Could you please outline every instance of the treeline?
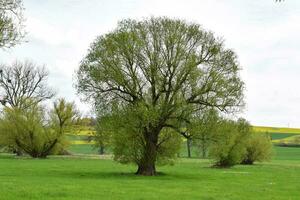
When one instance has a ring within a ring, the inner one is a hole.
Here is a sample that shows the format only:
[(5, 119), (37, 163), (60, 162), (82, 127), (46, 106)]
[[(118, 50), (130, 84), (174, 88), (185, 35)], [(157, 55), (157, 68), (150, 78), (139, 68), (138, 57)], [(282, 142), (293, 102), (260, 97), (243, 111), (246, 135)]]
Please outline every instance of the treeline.
[[(269, 161), (272, 157), (273, 153), (273, 146), (269, 134), (265, 133), (259, 133), (255, 132), (250, 124), (245, 120), (241, 118), (237, 120), (231, 120), (221, 116), (214, 110), (208, 110), (201, 114), (194, 115), (185, 126), (168, 128), (164, 130), (159, 141), (159, 146), (157, 160), (160, 164), (170, 164), (176, 159), (180, 152), (183, 142), (184, 137), (187, 141), (187, 151), (189, 156), (191, 149), (196, 150), (199, 157), (211, 159), (214, 167), (230, 167), (239, 164), (252, 164), (255, 162)], [(122, 162), (120, 163), (139, 162), (141, 154), (135, 152), (143, 152), (143, 142), (136, 131), (132, 131), (130, 123), (133, 121), (128, 114), (120, 116), (120, 113), (105, 116), (101, 116), (97, 119), (96, 130), (93, 134), (93, 139), (95, 142), (95, 147), (99, 149), (99, 153), (103, 154), (106, 148), (113, 151), (115, 160)], [(115, 127), (122, 127), (117, 132)], [(122, 153), (126, 151), (126, 154)]]

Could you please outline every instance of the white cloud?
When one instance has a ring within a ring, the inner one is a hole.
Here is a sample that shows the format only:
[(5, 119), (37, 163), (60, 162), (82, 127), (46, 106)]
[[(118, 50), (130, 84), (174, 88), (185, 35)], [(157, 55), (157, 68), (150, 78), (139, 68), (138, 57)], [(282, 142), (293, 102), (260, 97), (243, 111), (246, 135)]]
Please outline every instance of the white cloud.
[[(300, 82), (298, 75), (300, 71), (300, 28), (299, 24), (300, 18), (300, 1), (290, 0), (283, 3), (277, 3), (273, 1), (231, 0), (226, 1), (214, 0), (192, 0), (188, 1), (160, 0), (145, 1), (133, 0), (106, 1), (92, 0), (87, 1), (71, 0), (56, 1), (46, 0), (39, 2), (32, 0), (25, 0), (28, 36), (29, 43), (19, 46), (8, 52), (0, 52), (1, 60), (9, 62), (16, 58), (30, 58), (41, 64), (46, 64), (51, 72), (50, 84), (59, 89), (59, 96), (65, 96), (70, 100), (74, 99), (78, 103), (80, 99), (76, 96), (72, 78), (74, 71), (85, 54), (89, 45), (96, 36), (112, 30), (116, 25), (117, 21), (126, 18), (140, 19), (151, 16), (166, 16), (186, 19), (186, 20), (202, 24), (204, 28), (214, 31), (217, 36), (223, 36), (226, 41), (226, 46), (236, 51), (243, 69), (242, 76), (246, 84), (246, 101), (247, 105), (244, 116), (254, 124), (276, 126), (285, 126), (289, 124), (296, 127), (300, 127), (300, 108), (298, 104), (300, 98), (298, 86)], [(80, 103), (80, 108), (89, 109), (84, 104)]]

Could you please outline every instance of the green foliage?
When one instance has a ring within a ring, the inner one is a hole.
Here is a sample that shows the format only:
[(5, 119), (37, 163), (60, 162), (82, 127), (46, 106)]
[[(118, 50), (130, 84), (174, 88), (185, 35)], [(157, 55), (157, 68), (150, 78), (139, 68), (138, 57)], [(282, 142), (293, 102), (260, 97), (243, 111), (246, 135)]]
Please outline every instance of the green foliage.
[(45, 112), (44, 108), (35, 105), (26, 109), (10, 108), (5, 108), (0, 124), (0, 130), (4, 145), (13, 147), (13, 149), (21, 150), (21, 151), (26, 153), (33, 157), (45, 157), (51, 153), (55, 148), (56, 145), (60, 143), (60, 135), (56, 132), (48, 127), (48, 123), (46, 119)]
[[(144, 110), (144, 106), (140, 105), (135, 107), (135, 109), (124, 109), (116, 108), (109, 114), (99, 117), (98, 126), (96, 134), (102, 141), (95, 141), (100, 145), (103, 141), (103, 145), (111, 144), (114, 155), (114, 159), (122, 163), (133, 163), (138, 164), (142, 162), (144, 157), (144, 151), (146, 143), (143, 130), (141, 127), (147, 128), (145, 126), (155, 122), (155, 111), (149, 112), (149, 110)], [(164, 128), (159, 136), (156, 148), (157, 154), (156, 161), (160, 164), (172, 164), (180, 148), (182, 141), (181, 137), (175, 131), (170, 128)], [(146, 125), (141, 125), (145, 123)]]
[(187, 131), (191, 136), (193, 143), (197, 148), (203, 158), (205, 158), (207, 155), (209, 147), (214, 140), (215, 139), (215, 135), (217, 131), (217, 128), (221, 119), (218, 115), (217, 111), (213, 109), (208, 109), (210, 110), (207, 110), (202, 113), (198, 113), (191, 118), (189, 125), (188, 123)]
[(61, 134), (73, 132), (75, 123), (78, 121), (77, 118), (79, 114), (79, 112), (76, 108), (74, 103), (72, 102), (66, 102), (66, 100), (62, 98), (57, 100), (53, 103), (53, 108), (50, 112), (50, 116), (53, 129), (54, 129)]
[(260, 162), (264, 161), (268, 161), (271, 159), (273, 151), (273, 147), (270, 136), (266, 134), (258, 133), (252, 133), (249, 137), (247, 142), (246, 145), (246, 152), (242, 161), (242, 164), (252, 164), (256, 161)]
[(93, 131), (93, 136), (91, 138), (95, 141), (95, 145), (94, 146), (99, 150), (99, 154), (103, 154), (105, 153), (105, 149), (110, 145), (111, 145), (111, 140), (113, 133), (114, 132), (110, 131), (110, 127), (108, 127), (110, 124), (109, 120), (111, 120), (110, 116), (102, 116), (97, 119), (96, 127), (96, 131), (94, 133)]
[(23, 9), (22, 0), (0, 0), (0, 48), (8, 48), (13, 46), (19, 43), (25, 35), (25, 32), (23, 31), (24, 21), (22, 14), (23, 13)]
[(51, 154), (62, 153), (67, 145), (64, 135), (71, 125), (72, 120), (75, 114), (74, 109), (74, 104), (65, 102), (65, 100), (61, 99), (54, 103), (54, 109), (50, 112), (50, 116), (48, 116), (47, 110), (43, 107), (37, 104), (31, 104), (31, 106), (22, 109), (13, 107), (11, 108), (8, 107), (4, 108), (4, 112), (0, 122), (0, 126), (1, 142), (3, 146), (9, 147), (15, 150), (23, 152), (33, 157), (44, 158)]
[(215, 139), (214, 143), (210, 146), (209, 153), (210, 157), (214, 160), (214, 165), (218, 167), (230, 167), (234, 165), (239, 164), (243, 159), (246, 152), (246, 148), (247, 140), (249, 136), (251, 129), (249, 123), (242, 119), (240, 119), (236, 122), (231, 120), (224, 120), (220, 123), (216, 132)]
[(178, 152), (179, 153), (182, 142), (182, 137), (180, 137), (180, 135), (172, 129), (168, 128), (164, 128), (166, 129), (163, 129), (161, 134), (159, 137), (158, 148), (157, 152), (158, 152), (157, 160), (158, 164), (162, 165), (169, 164), (173, 164), (177, 157)]
[(74, 133), (76, 129), (75, 122), (77, 122), (77, 117), (78, 119), (79, 112), (76, 108), (74, 103), (72, 102), (68, 102), (64, 99), (62, 98), (57, 100), (53, 103), (53, 108), (50, 112), (50, 128), (55, 132), (56, 132), (61, 139), (61, 142), (57, 143), (57, 145), (55, 145), (55, 149), (58, 154), (68, 154), (65, 149), (69, 144), (64, 136), (68, 133)]
[[(243, 89), (244, 85), (239, 76), (240, 69), (235, 53), (231, 50), (225, 48), (222, 40), (214, 37), (213, 33), (202, 29), (200, 25), (180, 20), (165, 18), (151, 18), (142, 21), (128, 20), (121, 21), (115, 30), (107, 34), (98, 37), (92, 44), (86, 56), (82, 61), (77, 74), (77, 89), (79, 93), (84, 94), (85, 100), (92, 102), (101, 113), (109, 113), (112, 109), (113, 104), (117, 103), (121, 108), (120, 116), (123, 110), (127, 113), (135, 113), (128, 116), (125, 124), (115, 123), (118, 134), (128, 140), (135, 138), (130, 144), (133, 148), (124, 147), (120, 149), (134, 149), (136, 152), (118, 151), (114, 152), (124, 152), (129, 156), (140, 157), (138, 174), (149, 175), (155, 175), (155, 162), (159, 153), (158, 143), (165, 128), (175, 127), (187, 121), (197, 111), (202, 111), (208, 108), (213, 108), (223, 111), (235, 111), (243, 105)], [(119, 160), (124, 160), (121, 153), (114, 156)]]

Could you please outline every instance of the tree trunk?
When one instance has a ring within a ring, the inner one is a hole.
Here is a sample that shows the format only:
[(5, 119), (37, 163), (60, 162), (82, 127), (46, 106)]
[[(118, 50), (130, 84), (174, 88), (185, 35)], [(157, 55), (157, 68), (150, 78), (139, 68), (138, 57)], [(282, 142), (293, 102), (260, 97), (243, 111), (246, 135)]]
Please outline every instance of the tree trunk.
[(17, 149), (15, 150), (16, 156), (23, 156), (23, 154), (21, 150), (19, 149)]
[(202, 146), (202, 158), (206, 158), (207, 152), (206, 154), (207, 147), (205, 143), (203, 141)]
[(249, 159), (244, 159), (241, 163), (241, 164), (246, 165), (251, 165), (255, 162), (253, 160)]
[(138, 165), (138, 169), (136, 173), (138, 175), (148, 176), (152, 176), (156, 175), (156, 170), (155, 165), (157, 153), (157, 148), (158, 134), (154, 134), (153, 133), (149, 134), (145, 134), (145, 140), (146, 144), (145, 146), (144, 153), (143, 157)]
[(205, 147), (203, 147), (202, 152), (202, 158), (206, 158), (206, 151)]
[(102, 155), (104, 155), (104, 146), (100, 146), (99, 150), (99, 154)]
[(189, 155), (187, 155), (189, 159), (191, 156), (191, 139), (189, 138), (187, 138), (187, 153)]

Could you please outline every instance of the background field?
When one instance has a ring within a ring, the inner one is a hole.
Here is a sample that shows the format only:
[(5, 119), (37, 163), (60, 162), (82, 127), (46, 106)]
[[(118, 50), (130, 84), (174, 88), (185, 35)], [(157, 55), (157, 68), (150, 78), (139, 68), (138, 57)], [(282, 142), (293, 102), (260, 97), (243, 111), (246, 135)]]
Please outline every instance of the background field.
[[(269, 127), (259, 126), (255, 126), (253, 127), (256, 132), (257, 132), (269, 134), (274, 144), (284, 146), (282, 145), (294, 146), (292, 147), (299, 146), (300, 148), (300, 129), (298, 128), (285, 128)], [(98, 152), (93, 145), (94, 143), (88, 139), (91, 135), (93, 131), (92, 129), (84, 129), (84, 128), (79, 132), (75, 134), (77, 135), (71, 134), (68, 135), (68, 138), (71, 142), (69, 149), (70, 152), (76, 154), (97, 154)], [(183, 142), (179, 156), (182, 157), (186, 157), (187, 154), (186, 149), (186, 144), (187, 143)], [(197, 150), (192, 148), (192, 157), (198, 157), (199, 152), (197, 152)], [(293, 140), (299, 137), (299, 141), (295, 142)], [(110, 148), (105, 151), (111, 152)]]

